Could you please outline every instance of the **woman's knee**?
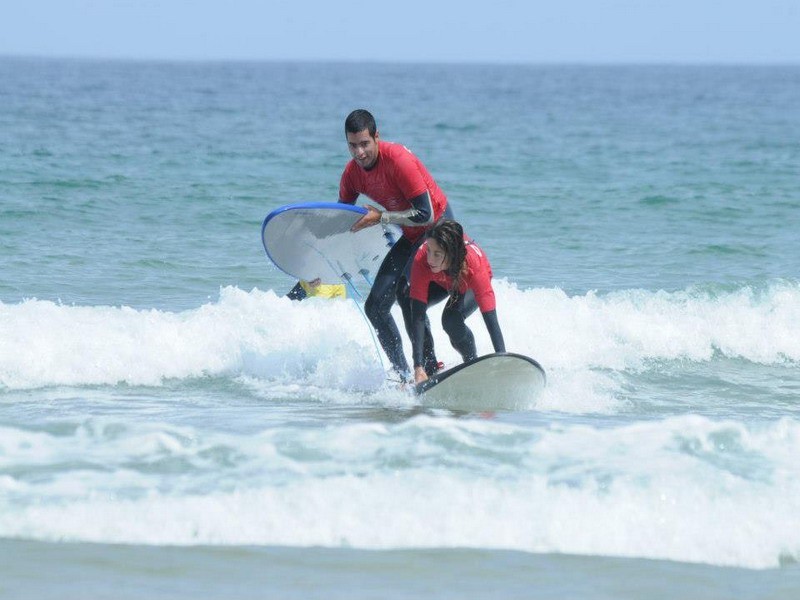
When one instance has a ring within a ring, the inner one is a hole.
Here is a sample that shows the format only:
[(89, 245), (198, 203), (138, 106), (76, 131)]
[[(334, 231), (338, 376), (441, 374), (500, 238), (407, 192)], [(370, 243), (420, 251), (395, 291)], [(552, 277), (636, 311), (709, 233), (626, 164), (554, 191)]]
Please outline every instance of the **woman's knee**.
[(442, 325), (445, 331), (451, 339), (460, 339), (463, 337), (466, 328), (463, 316), (456, 310), (445, 309), (442, 314)]

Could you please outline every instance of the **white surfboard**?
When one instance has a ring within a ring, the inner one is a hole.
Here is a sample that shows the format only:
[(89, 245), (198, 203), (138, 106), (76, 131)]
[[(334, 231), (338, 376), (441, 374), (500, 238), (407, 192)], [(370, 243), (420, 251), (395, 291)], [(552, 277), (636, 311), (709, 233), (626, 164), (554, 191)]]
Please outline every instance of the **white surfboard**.
[(372, 280), (388, 250), (399, 236), (399, 228), (378, 225), (366, 228), (354, 233), (349, 228), (368, 211), (364, 207), (332, 202), (290, 204), (279, 208), (267, 215), (262, 226), (262, 239), (267, 255), (278, 268), (295, 278), (311, 281), (319, 278), (323, 284), (334, 284), (348, 278)]
[(437, 374), (427, 381), (417, 385), (416, 390), (422, 406), (462, 411), (522, 410), (531, 408), (532, 404), (544, 388), (546, 383), (546, 373), (538, 362), (526, 356), (513, 353), (495, 353), (482, 356)]

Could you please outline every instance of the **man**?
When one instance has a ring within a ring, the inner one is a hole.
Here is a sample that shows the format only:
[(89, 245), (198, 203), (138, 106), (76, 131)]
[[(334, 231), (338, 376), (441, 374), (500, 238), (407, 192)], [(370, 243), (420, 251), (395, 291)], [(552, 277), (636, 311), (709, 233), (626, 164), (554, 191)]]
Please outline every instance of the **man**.
[[(441, 218), (454, 219), (447, 198), (421, 161), (402, 145), (380, 139), (374, 117), (367, 110), (359, 109), (349, 114), (345, 122), (345, 134), (352, 159), (346, 166), (340, 180), (339, 202), (353, 204), (361, 193), (386, 209), (382, 211), (367, 205), (368, 213), (352, 226), (352, 232), (380, 223), (401, 225), (403, 234), (389, 251), (377, 273), (365, 305), (365, 311), (394, 370), (406, 381), (411, 374), (403, 351), (401, 337), (390, 311), (395, 299), (401, 307), (406, 330), (411, 338), (411, 313), (408, 285), (411, 263), (417, 249), (424, 239), (424, 233)], [(440, 368), (434, 352), (430, 326), (426, 319), (424, 338), (424, 368), (430, 376)]]

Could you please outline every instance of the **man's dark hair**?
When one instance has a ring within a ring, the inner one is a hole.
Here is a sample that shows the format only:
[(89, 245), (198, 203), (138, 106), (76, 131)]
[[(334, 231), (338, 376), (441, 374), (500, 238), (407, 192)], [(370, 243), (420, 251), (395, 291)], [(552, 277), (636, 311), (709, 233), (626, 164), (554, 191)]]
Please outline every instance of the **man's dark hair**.
[(349, 114), (345, 121), (345, 133), (357, 133), (367, 129), (370, 135), (370, 136), (374, 138), (376, 134), (377, 128), (375, 120), (371, 113), (364, 109), (356, 109)]

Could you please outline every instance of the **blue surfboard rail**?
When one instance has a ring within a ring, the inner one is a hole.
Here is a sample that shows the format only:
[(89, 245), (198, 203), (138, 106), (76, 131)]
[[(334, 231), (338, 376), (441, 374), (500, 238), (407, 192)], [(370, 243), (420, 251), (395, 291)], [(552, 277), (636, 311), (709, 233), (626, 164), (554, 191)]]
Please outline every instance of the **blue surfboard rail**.
[(262, 242), (268, 259), (287, 275), (309, 281), (320, 277), (322, 283), (338, 283), (342, 280), (360, 274), (367, 278), (374, 275), (384, 256), (394, 242), (394, 226), (383, 226), (369, 227), (356, 232), (349, 231), (353, 224), (369, 211), (363, 206), (332, 202), (301, 202), (281, 206), (271, 211), (264, 219), (261, 230)]
[(271, 257), (264, 241), (264, 232), (269, 222), (275, 217), (288, 211), (302, 209), (315, 209), (348, 210), (362, 215), (368, 213), (367, 209), (361, 206), (335, 202), (329, 202), (317, 201), (315, 202), (306, 202), (294, 203), (281, 206), (270, 212), (265, 218), (262, 223), (261, 232), (262, 244), (268, 257), (273, 263), (275, 262)]
[(361, 206), (335, 202), (326, 202), (319, 201), (315, 202), (307, 202), (293, 203), (281, 206), (270, 212), (265, 218), (262, 224), (262, 234), (268, 222), (273, 218), (278, 215), (288, 211), (300, 209), (314, 209), (347, 210), (358, 213), (362, 215), (368, 213), (367, 209)]

